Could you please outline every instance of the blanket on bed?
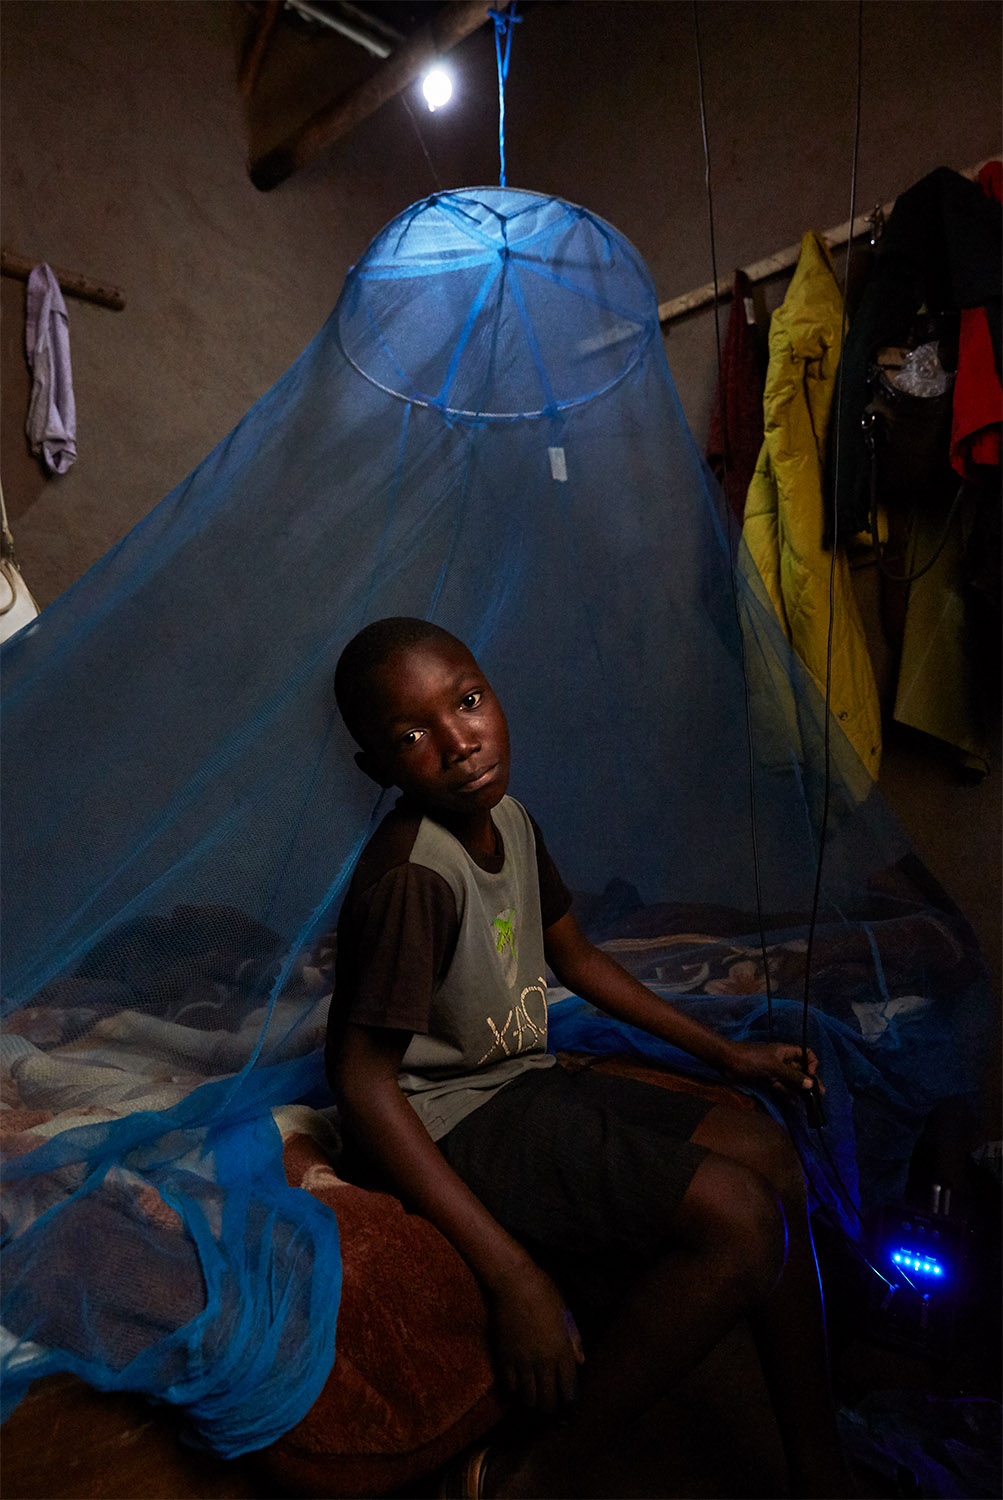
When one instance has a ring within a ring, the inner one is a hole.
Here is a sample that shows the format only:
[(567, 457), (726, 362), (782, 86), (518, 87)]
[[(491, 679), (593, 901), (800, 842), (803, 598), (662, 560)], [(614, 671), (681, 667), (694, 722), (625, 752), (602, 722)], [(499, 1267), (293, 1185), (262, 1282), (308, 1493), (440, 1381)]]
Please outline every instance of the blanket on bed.
[[(267, 1017), (236, 1003), (276, 961), (273, 937), (252, 923), (223, 944), (213, 908), (183, 908), (162, 919), (190, 934), (189, 957), (161, 976), (156, 993), (133, 991), (129, 930), (108, 939), (99, 965), (91, 954), (72, 977), (54, 984), (9, 1018), (0, 1043), (7, 1301), (2, 1337), (8, 1410), (33, 1378), (67, 1369), (99, 1387), (163, 1392), (187, 1410), (195, 1439), (228, 1456), (271, 1443), (304, 1418), (331, 1373), (343, 1275), (391, 1310), (402, 1285), (422, 1278), (413, 1260), (394, 1262), (393, 1234), (355, 1238), (351, 1264), (339, 1252), (339, 1223), (369, 1211), (357, 1188), (331, 1193), (337, 1166), (336, 1111), (323, 1078), (322, 1047), (329, 993), (326, 969), (301, 960)], [(816, 932), (808, 1036), (825, 1076), (827, 1127), (821, 1136), (807, 1128), (796, 1107), (785, 1116), (805, 1161), (814, 1199), (853, 1236), (876, 1206), (900, 1195), (913, 1145), (933, 1105), (974, 1088), (983, 1027), (981, 962), (964, 922), (946, 906), (918, 900), (914, 888), (894, 882), (876, 893), (868, 913)], [(614, 921), (605, 944), (620, 962), (679, 1007), (735, 1036), (763, 1035), (771, 1013), (777, 1036), (800, 1036), (804, 930), (773, 924), (764, 950), (741, 914), (710, 907), (639, 907)], [(556, 1050), (647, 1055), (700, 1074), (699, 1064), (557, 992), (551, 1007), (551, 1046)], [(460, 1287), (448, 1299), (455, 1337), (478, 1342), (481, 1314)], [(436, 1442), (464, 1419), (464, 1398), (448, 1397), (423, 1426), (421, 1441)], [(336, 1336), (342, 1375), (367, 1338), (366, 1316), (354, 1316)], [(298, 1175), (283, 1167), (283, 1134), (310, 1138), (316, 1159)], [(32, 1226), (47, 1219), (47, 1275), (30, 1275)], [(394, 1434), (395, 1400), (382, 1397), (383, 1442), (412, 1443), (417, 1432)], [(416, 1317), (433, 1321), (444, 1312), (440, 1291)], [(376, 1419), (362, 1392), (352, 1406), (363, 1425)], [(774, 1000), (764, 998), (764, 951)], [(216, 1126), (225, 1097), (228, 1124)]]

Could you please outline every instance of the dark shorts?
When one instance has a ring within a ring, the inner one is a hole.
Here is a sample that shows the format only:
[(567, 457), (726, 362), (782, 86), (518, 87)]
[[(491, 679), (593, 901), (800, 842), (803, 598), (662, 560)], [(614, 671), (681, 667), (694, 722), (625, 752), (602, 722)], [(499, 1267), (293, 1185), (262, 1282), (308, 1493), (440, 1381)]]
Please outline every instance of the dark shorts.
[(707, 1149), (688, 1139), (713, 1105), (696, 1095), (584, 1069), (570, 1073), (558, 1065), (546, 1070), (529, 1070), (493, 1096), (437, 1142), (445, 1157), (496, 1218), (558, 1282), (584, 1331), (598, 1328), (670, 1235), (670, 1224)]

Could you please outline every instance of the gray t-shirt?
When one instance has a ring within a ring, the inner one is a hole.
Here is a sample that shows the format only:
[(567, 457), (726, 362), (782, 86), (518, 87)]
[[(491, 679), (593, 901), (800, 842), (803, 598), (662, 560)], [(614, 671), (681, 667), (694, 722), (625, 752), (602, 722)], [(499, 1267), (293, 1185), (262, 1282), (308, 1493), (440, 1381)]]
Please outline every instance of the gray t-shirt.
[(349, 1021), (412, 1031), (399, 1082), (434, 1140), (439, 1138), (510, 1080), (530, 1067), (550, 1067), (554, 1059), (546, 1050), (546, 990), (543, 930), (567, 911), (571, 899), (545, 849), (531, 818), (516, 800), (506, 796), (492, 814), (500, 843), (499, 857), (480, 862), (451, 833), (431, 817), (392, 813), (362, 859), (339, 922), (337, 983), (332, 1010), (332, 1034)]

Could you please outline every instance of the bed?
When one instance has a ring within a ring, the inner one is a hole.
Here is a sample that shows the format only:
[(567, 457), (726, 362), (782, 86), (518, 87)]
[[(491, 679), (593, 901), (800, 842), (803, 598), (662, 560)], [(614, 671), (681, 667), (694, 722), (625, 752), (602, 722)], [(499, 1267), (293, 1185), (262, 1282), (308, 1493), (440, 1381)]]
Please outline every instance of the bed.
[[(330, 948), (300, 959), (267, 1024), (277, 1062), (299, 1068), (299, 1096), (268, 1108), (289, 1189), (310, 1199), (321, 1227), (340, 1243), (341, 1288), (334, 1356), (320, 1372), (311, 1405), (259, 1452), (275, 1487), (301, 1495), (380, 1496), (414, 1484), (495, 1424), (505, 1411), (491, 1368), (485, 1306), (470, 1270), (436, 1230), (388, 1195), (342, 1177), (336, 1103), (324, 1094), (321, 1059), (332, 956)], [(883, 1204), (901, 1198), (915, 1141), (934, 1106), (973, 1090), (984, 1023), (982, 962), (968, 926), (916, 861), (906, 861), (874, 880), (864, 909), (819, 925), (814, 935), (808, 1035), (827, 1082), (825, 1148), (797, 1108), (784, 1115), (805, 1162), (815, 1210), (852, 1237), (859, 1237)], [(136, 933), (122, 930), (66, 978), (10, 1017), (2, 1041), (2, 1147), (8, 1163), (28, 1164), (31, 1154), (75, 1131), (177, 1106), (200, 1088), (239, 1073), (261, 1033), (262, 1015), (251, 1003), (259, 977), (275, 966), (274, 938), (265, 928), (214, 908), (184, 908), (161, 919), (177, 956), (179, 926), (187, 935), (187, 954), (151, 993), (129, 962)], [(765, 949), (748, 914), (704, 905), (647, 906), (620, 888), (578, 905), (608, 951), (660, 995), (734, 1036), (766, 1035), (799, 1036), (806, 949), (805, 925), (792, 916), (769, 918)], [(179, 1213), (150, 1180), (121, 1174), (88, 1195), (59, 1275), (79, 1280), (110, 1254), (135, 1256), (135, 1226), (171, 1273), (130, 1277), (107, 1310), (123, 1372), (148, 1343), (200, 1319), (205, 1290)], [(601, 1015), (575, 997), (555, 990), (550, 1002), (551, 1044), (564, 1066), (619, 1069), (667, 1086), (704, 1090), (744, 1108), (777, 1106), (740, 1094), (674, 1050)], [(22, 1228), (81, 1185), (75, 1167), (15, 1178), (14, 1209)], [(33, 1327), (6, 1326), (7, 1348), (31, 1350)], [(772, 1002), (764, 997), (764, 954), (769, 966)]]

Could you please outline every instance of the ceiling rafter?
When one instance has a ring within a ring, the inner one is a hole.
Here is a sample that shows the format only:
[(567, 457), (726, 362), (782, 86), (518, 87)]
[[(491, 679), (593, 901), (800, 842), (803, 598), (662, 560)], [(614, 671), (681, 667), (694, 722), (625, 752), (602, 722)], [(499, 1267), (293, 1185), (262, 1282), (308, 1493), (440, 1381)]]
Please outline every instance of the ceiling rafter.
[(329, 101), (281, 142), (248, 163), (250, 179), (257, 189), (269, 192), (409, 85), (430, 63), (443, 56), (487, 21), (492, 7), (490, 0), (451, 0), (393, 50), (376, 72), (357, 86)]

